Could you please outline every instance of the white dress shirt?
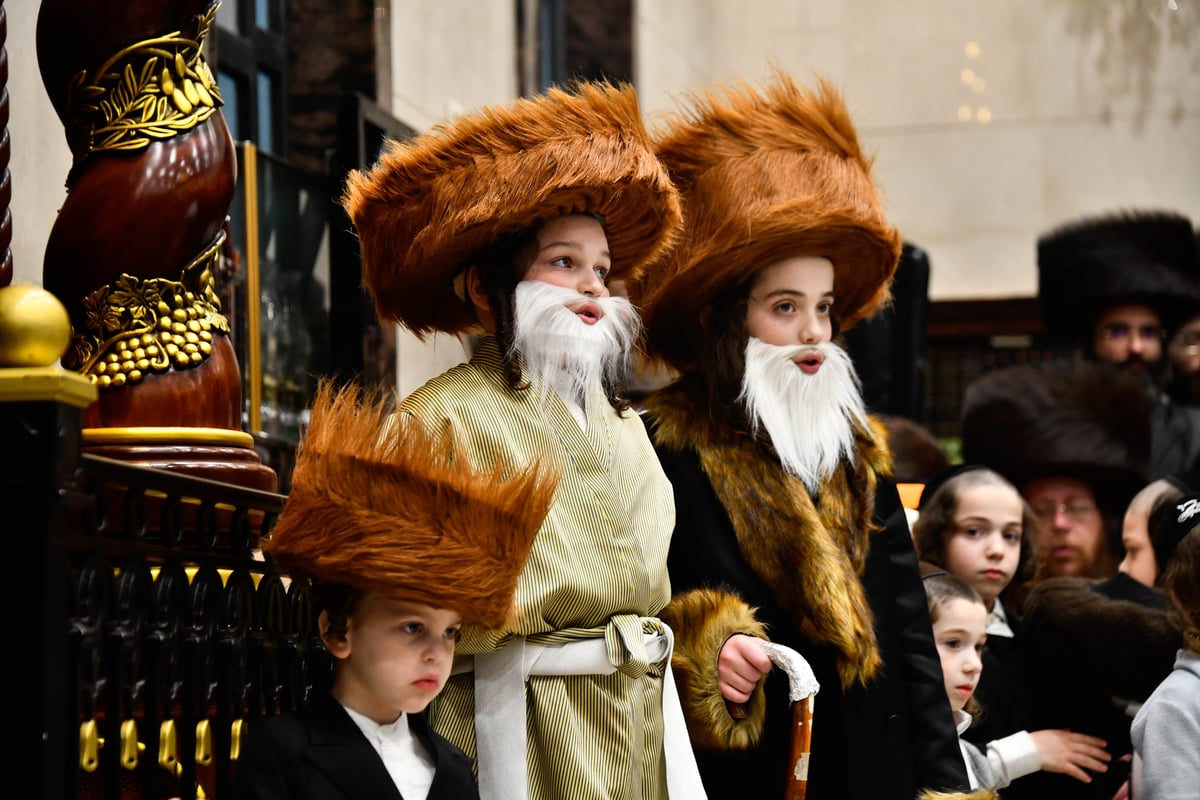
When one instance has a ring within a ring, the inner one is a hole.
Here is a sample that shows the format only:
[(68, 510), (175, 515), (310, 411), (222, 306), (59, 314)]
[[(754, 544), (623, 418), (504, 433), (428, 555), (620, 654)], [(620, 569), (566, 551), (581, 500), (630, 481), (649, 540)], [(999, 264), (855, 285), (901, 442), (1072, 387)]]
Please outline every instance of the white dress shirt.
[(396, 721), (386, 725), (380, 725), (369, 718), (351, 709), (345, 709), (378, 753), (404, 800), (427, 800), (435, 770), (435, 763), (422, 742), (411, 734), (406, 713), (402, 713)]

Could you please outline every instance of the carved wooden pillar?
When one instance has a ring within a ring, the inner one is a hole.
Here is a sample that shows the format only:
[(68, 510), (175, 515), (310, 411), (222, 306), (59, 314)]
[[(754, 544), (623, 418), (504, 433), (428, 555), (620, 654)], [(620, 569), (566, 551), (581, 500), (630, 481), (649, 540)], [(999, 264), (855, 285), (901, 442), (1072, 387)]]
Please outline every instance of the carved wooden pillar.
[(42, 80), (64, 128), (75, 161), (67, 178), (68, 195), (51, 232), (44, 260), (43, 285), (61, 299), (71, 316), (73, 338), (62, 365), (88, 375), (100, 389), (99, 401), (85, 412), (84, 444), (90, 452), (273, 491), (275, 473), (260, 463), (250, 436), (241, 430), (241, 374), (213, 282), (224, 236), (223, 228), (235, 189), (236, 159), (230, 134), (219, 110), (221, 96), (202, 49), (216, 17), (216, 0), (151, 0), (114, 4), (100, 0), (43, 0), (38, 18), (37, 47)]

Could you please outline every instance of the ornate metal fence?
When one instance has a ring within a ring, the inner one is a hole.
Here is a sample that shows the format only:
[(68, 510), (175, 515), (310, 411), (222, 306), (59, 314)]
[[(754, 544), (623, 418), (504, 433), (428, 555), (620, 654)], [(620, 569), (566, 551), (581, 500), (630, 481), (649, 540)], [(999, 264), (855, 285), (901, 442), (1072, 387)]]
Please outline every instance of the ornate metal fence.
[(37, 798), (115, 798), (226, 797), (234, 773), (241, 734), (259, 716), (296, 708), (315, 686), (323, 687), (329, 664), (313, 628), (308, 594), (262, 559), (256, 546), (282, 510), (283, 496), (80, 453), (79, 410), (57, 402), (0, 402), (0, 501), (5, 509), (4, 540), (10, 545), (5, 594), (16, 631), (5, 659), (13, 675), (7, 684), (16, 701), (10, 721), (17, 743), (14, 775), (36, 771)]

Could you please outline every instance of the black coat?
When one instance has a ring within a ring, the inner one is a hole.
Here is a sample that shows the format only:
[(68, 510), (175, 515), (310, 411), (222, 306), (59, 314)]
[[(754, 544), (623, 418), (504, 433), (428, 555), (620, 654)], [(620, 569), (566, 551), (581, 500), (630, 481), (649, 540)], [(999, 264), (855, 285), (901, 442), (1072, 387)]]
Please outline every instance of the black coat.
[[(1031, 732), (1040, 728), (1041, 713), (1038, 686), (1019, 617), (1009, 610), (1007, 618), (1014, 637), (989, 636), (982, 660), (983, 668), (975, 694), (982, 711), (975, 723), (962, 737), (985, 752), (988, 742), (1022, 731)], [(1052, 797), (1046, 793), (1058, 784), (1039, 771), (1017, 779), (1002, 791), (1004, 800), (1029, 800)]]
[(1183, 638), (1166, 613), (1166, 601), (1160, 590), (1147, 588), (1121, 572), (1101, 581), (1072, 577), (1049, 578), (1037, 584), (1024, 604), (1024, 630), (1027, 646), (1036, 675), (1040, 727), (1069, 729), (1106, 739), (1111, 759), (1107, 773), (1095, 774), (1089, 785), (1060, 774), (1046, 774), (1042, 780), (1047, 789), (1040, 797), (1056, 800), (1109, 800), (1128, 774), (1129, 762), (1120, 760), (1131, 752), (1130, 727), (1134, 710), (1129, 703), (1142, 703), (1171, 670)]
[[(316, 694), (308, 707), (297, 713), (264, 718), (252, 727), (243, 743), (233, 785), (233, 800), (404, 800), (375, 749), (341, 705), (329, 693)], [(464, 753), (430, 730), (422, 714), (409, 714), (410, 731), (425, 744), (437, 766), (428, 800), (479, 800), (471, 761)]]
[[(915, 552), (895, 484), (881, 479), (876, 494), (876, 517), (884, 527), (872, 536), (863, 581), (885, 667), (870, 687), (842, 691), (832, 648), (811, 642), (744, 558), (731, 523), (700, 466), (696, 452), (659, 449), (660, 460), (675, 490), (677, 519), (668, 560), (673, 593), (699, 587), (720, 587), (735, 592), (756, 609), (771, 639), (798, 650), (811, 664), (822, 689), (816, 695), (807, 800), (912, 800), (921, 788), (962, 789), (968, 784), (943, 682)], [(752, 750), (733, 753), (696, 750), (709, 798), (782, 800), (791, 734), (787, 679), (775, 669), (766, 680), (767, 712), (762, 742)]]

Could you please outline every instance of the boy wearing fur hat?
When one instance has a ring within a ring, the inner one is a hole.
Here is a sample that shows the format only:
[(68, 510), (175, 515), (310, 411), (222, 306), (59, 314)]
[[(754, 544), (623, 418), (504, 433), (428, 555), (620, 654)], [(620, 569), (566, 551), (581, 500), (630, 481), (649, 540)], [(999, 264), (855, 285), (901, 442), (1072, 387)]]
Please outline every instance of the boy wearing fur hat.
[(609, 282), (633, 278), (663, 251), (680, 217), (677, 193), (654, 154), (632, 88), (587, 84), (459, 118), (406, 144), (395, 144), (369, 173), (351, 176), (345, 202), (363, 243), (364, 273), (382, 314), (418, 333), (484, 331), (473, 357), (403, 398), (399, 410), (432, 428), (459, 431), (472, 463), (485, 467), (503, 458), (520, 465), (550, 456), (564, 467), (555, 502), (534, 543), (519, 585), (515, 620), (499, 632), (466, 632), (458, 644), (457, 674), (431, 708), (432, 726), (477, 759), (481, 796), (500, 800), (607, 800), (611, 798), (704, 798), (669, 670), (671, 633), (657, 617), (671, 596), (665, 560), (674, 518), (671, 488), (651, 448), (644, 426), (623, 395), (624, 378), (641, 322), (626, 298), (610, 296)]
[[(677, 518), (669, 559), (674, 597), (664, 616), (677, 633), (675, 663), (692, 740), (708, 793), (720, 797), (783, 799), (795, 774), (807, 767), (807, 797), (846, 800), (912, 799), (920, 788), (955, 789), (967, 786), (906, 518), (894, 485), (884, 429), (867, 414), (848, 355), (831, 341), (839, 329), (866, 317), (887, 301), (902, 242), (885, 219), (852, 123), (836, 91), (826, 83), (809, 93), (780, 72), (763, 92), (744, 86), (709, 95), (668, 127), (657, 149), (685, 200), (685, 233), (664, 270), (648, 273), (635, 289), (643, 300), (652, 351), (682, 374), (675, 383), (648, 396), (645, 409), (658, 454), (675, 490)], [(809, 758), (793, 763), (787, 677), (771, 669), (760, 640), (768, 638), (797, 650), (808, 660), (820, 685)]]
[(1191, 221), (1179, 213), (1161, 210), (1130, 210), (1070, 221), (1039, 236), (1037, 251), (1040, 302), (1043, 321), (1051, 338), (1060, 344), (1077, 347), (1084, 358), (1105, 363), (1143, 378), (1154, 402), (1150, 410), (1153, 431), (1151, 472), (1155, 478), (1196, 468), (1200, 454), (1200, 410), (1173, 403), (1163, 389), (1170, 369), (1165, 344), (1188, 319), (1200, 312), (1200, 268)]
[(449, 677), (455, 644), (464, 620), (483, 626), (500, 627), (509, 618), (518, 576), (554, 494), (553, 466), (542, 464), (506, 477), (499, 468), (476, 473), (448, 439), (438, 440), (413, 422), (390, 423), (390, 405), (381, 396), (367, 397), (355, 385), (336, 392), (327, 381), (318, 389), (309, 429), (299, 449), (289, 500), (263, 549), (297, 582), (290, 591), (310, 582), (319, 635), (335, 662), (331, 690), (317, 693), (300, 712), (265, 718), (252, 727), (239, 757), (233, 792), (235, 799), (326, 800), (333, 798), (478, 799), (471, 761), (463, 752), (430, 730), (422, 713)]

